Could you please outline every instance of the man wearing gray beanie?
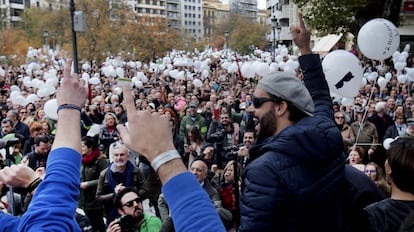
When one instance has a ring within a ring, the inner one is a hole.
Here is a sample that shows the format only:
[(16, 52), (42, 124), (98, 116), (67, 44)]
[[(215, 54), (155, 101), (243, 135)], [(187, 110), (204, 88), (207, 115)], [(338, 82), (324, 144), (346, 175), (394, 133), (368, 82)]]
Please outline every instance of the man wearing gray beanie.
[(259, 120), (258, 142), (249, 150), (251, 161), (243, 171), (242, 176), (243, 181), (240, 202), (241, 224), (238, 231), (343, 231), (342, 217), (344, 192), (342, 188), (344, 172), (344, 157), (342, 153), (343, 144), (340, 132), (335, 125), (333, 118), (333, 109), (328, 86), (323, 73), (319, 56), (312, 54), (310, 47), (310, 31), (305, 27), (302, 17), (299, 17), (300, 26), (291, 28), (292, 38), (301, 51), (302, 55), (299, 60), (304, 79), (304, 84), (295, 76), (285, 73), (276, 73), (270, 74), (259, 81), (252, 98), (255, 108), (255, 115)]

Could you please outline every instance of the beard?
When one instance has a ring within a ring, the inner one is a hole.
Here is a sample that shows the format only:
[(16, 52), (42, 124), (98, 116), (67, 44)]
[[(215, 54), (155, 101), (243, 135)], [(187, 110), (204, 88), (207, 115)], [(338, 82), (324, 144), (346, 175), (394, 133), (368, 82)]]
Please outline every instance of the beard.
[(273, 135), (276, 129), (276, 120), (274, 107), (271, 107), (271, 109), (263, 115), (260, 119), (260, 128), (257, 134), (257, 140), (260, 141), (261, 141)]

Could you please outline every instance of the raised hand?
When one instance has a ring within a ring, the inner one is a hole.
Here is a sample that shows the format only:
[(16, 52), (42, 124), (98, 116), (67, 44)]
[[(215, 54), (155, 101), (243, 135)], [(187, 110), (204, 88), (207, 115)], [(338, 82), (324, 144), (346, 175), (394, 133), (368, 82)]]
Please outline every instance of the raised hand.
[(311, 54), (312, 52), (311, 48), (310, 47), (310, 39), (311, 33), (310, 31), (305, 25), (302, 14), (299, 13), (298, 18), (299, 16), (299, 26), (291, 26), (291, 29), (292, 39), (299, 48), (301, 52), (302, 55)]
[(151, 162), (155, 157), (164, 152), (174, 149), (171, 130), (168, 117), (159, 115), (159, 113), (154, 113), (152, 114), (148, 111), (138, 111), (136, 110), (133, 97), (128, 85), (123, 86), (124, 100), (127, 113), (128, 127), (121, 125), (117, 127), (123, 142), (128, 148), (145, 156)]

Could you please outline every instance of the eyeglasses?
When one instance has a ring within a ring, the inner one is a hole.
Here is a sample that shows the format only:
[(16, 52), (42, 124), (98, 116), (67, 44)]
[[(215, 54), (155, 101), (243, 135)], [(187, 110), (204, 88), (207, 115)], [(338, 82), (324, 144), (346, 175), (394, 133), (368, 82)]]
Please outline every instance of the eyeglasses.
[(129, 208), (133, 206), (134, 204), (134, 202), (138, 204), (142, 203), (141, 202), (141, 199), (138, 197), (134, 199), (123, 204), (122, 206), (125, 206)]
[(344, 117), (338, 116), (336, 117), (334, 118), (336, 119), (344, 119)]
[(21, 111), (20, 114), (26, 114), (28, 112), (24, 111)]
[(376, 173), (376, 170), (365, 170), (365, 173)]
[(265, 98), (257, 97), (253, 97), (252, 100), (253, 104), (256, 109), (260, 108), (264, 103), (268, 102), (272, 102), (276, 101), (272, 98)]

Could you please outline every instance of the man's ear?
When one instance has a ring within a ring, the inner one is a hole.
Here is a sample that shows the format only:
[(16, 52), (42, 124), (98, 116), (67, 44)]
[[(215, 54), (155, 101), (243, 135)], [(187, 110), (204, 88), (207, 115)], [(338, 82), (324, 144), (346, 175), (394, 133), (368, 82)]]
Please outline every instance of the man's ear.
[(287, 112), (287, 110), (288, 106), (286, 102), (283, 101), (279, 104), (275, 104), (275, 111), (276, 115), (280, 117), (281, 116)]
[(124, 211), (122, 209), (118, 209), (118, 212), (120, 215), (124, 215)]

